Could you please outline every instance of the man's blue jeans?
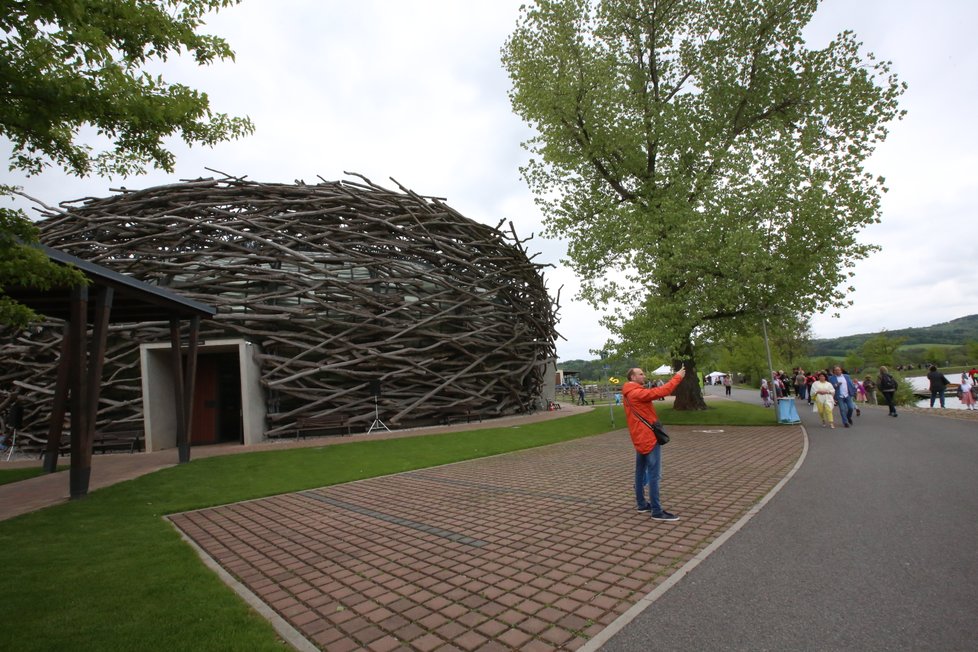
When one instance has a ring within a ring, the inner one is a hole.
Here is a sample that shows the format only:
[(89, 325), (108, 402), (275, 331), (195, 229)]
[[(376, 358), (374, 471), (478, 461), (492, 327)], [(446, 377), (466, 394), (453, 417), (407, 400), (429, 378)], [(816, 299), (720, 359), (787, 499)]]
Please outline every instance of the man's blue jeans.
[(647, 454), (636, 453), (635, 482), (635, 493), (638, 508), (642, 508), (646, 504), (645, 495), (645, 485), (649, 487), (649, 501), (652, 514), (658, 514), (662, 512), (659, 493), (659, 487), (661, 475), (661, 447), (657, 445)]
[(853, 415), (855, 409), (853, 397), (849, 396), (844, 397), (839, 397), (837, 400), (840, 412), (842, 422), (845, 425), (851, 424)]
[(939, 397), (940, 403), (941, 408), (945, 408), (945, 389), (941, 388), (940, 390), (932, 390), (930, 398), (930, 407), (933, 408), (935, 403), (935, 399)]

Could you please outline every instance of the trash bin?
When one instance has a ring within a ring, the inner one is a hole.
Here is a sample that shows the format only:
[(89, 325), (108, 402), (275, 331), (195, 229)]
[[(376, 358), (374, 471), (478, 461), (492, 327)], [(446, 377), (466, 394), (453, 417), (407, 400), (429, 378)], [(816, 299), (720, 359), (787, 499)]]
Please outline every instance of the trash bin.
[(801, 421), (796, 408), (794, 399), (788, 398), (780, 398), (777, 402), (777, 410), (778, 422), (782, 424), (796, 424), (801, 423)]

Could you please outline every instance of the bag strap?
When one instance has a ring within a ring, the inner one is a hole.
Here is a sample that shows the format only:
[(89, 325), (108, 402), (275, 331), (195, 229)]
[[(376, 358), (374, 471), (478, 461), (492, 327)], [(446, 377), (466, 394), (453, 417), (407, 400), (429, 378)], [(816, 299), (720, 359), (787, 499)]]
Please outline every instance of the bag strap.
[(655, 430), (654, 425), (636, 411), (629, 400), (627, 396), (623, 394), (624, 401), (632, 412), (642, 423), (648, 427), (654, 432)]

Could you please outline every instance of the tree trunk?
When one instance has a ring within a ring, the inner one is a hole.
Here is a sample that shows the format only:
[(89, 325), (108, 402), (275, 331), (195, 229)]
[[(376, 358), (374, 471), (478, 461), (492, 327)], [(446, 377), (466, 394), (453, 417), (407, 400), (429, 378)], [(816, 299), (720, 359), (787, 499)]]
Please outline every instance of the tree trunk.
[(682, 411), (701, 410), (706, 410), (707, 406), (703, 397), (701, 385), (696, 367), (692, 344), (688, 339), (680, 351), (680, 359), (674, 362), (674, 367), (684, 363), (686, 367), (686, 375), (674, 392), (675, 398), (674, 409)]

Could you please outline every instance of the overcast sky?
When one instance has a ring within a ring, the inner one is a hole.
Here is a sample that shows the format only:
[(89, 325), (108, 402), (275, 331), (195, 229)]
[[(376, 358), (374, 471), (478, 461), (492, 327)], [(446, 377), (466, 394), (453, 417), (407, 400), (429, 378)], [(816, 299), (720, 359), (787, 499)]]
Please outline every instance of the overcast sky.
[[(73, 179), (53, 170), (29, 179), (6, 173), (2, 180), (22, 185), (27, 193), (50, 204), (86, 196), (106, 196), (115, 187), (139, 188), (210, 175), (206, 167), (263, 182), (342, 180), (348, 170), (392, 188), (391, 177), (417, 193), (442, 197), (464, 216), (494, 225), (503, 217), (513, 221), (521, 237), (540, 232), (541, 218), (517, 169), (527, 156), (520, 143), (532, 135), (511, 110), (498, 51), (515, 25), (521, 0), (247, 0), (210, 18), (207, 31), (225, 37), (236, 52), (236, 61), (201, 69), (178, 61), (165, 69), (169, 82), (179, 81), (208, 92), (214, 110), (253, 118), (255, 135), (210, 149), (173, 144), (178, 166), (173, 175), (158, 172), (131, 179)], [(973, 46), (978, 4), (972, 0), (825, 0), (807, 34), (815, 48), (843, 29), (853, 29), (869, 51), (894, 63), (895, 72), (910, 85), (901, 103), (908, 112), (870, 162), (868, 171), (886, 177), (890, 192), (884, 197), (882, 223), (864, 231), (864, 240), (881, 245), (883, 250), (856, 267), (854, 305), (837, 318), (824, 314), (812, 318), (815, 337), (831, 337), (938, 323), (978, 312), (978, 226), (973, 207), (978, 197), (978, 136), (974, 120), (978, 97), (978, 53)], [(528, 248), (542, 253), (536, 260), (557, 265), (545, 274), (552, 294), (562, 285), (558, 351), (560, 359), (588, 358), (607, 338), (593, 309), (573, 299), (577, 286), (573, 272), (561, 264), (565, 246), (537, 236)], [(807, 274), (807, 261), (785, 261), (785, 273)], [(835, 264), (834, 252), (826, 250), (823, 264)]]

